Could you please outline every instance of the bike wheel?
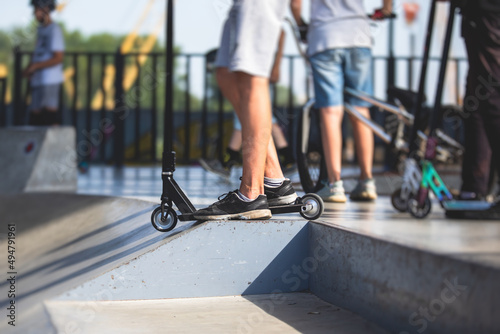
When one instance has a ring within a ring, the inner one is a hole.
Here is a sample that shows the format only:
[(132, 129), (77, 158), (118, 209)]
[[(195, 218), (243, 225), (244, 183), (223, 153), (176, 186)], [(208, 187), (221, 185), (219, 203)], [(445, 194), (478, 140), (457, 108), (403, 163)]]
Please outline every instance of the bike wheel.
[(315, 193), (323, 187), (323, 181), (327, 181), (327, 174), (326, 165), (324, 159), (319, 121), (319, 114), (317, 110), (310, 108), (304, 108), (299, 117), (297, 126), (296, 155), (297, 167), (303, 191), (307, 193)]

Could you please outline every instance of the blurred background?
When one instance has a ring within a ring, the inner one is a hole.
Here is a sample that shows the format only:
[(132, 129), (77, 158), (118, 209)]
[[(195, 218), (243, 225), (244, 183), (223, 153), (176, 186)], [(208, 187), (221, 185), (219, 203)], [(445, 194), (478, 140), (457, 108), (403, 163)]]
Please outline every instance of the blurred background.
[[(63, 124), (74, 125), (77, 130), (77, 152), (79, 162), (111, 164), (117, 166), (128, 164), (154, 164), (160, 161), (163, 141), (164, 86), (165, 0), (61, 0), (53, 17), (63, 28), (66, 46), (64, 65), (65, 82), (62, 88)], [(207, 54), (218, 46), (222, 25), (232, 0), (184, 0), (175, 2), (175, 42), (176, 48), (174, 82), (174, 146), (180, 164), (194, 164), (201, 158), (215, 158), (221, 156), (231, 133), (233, 113), (218, 91)], [(394, 85), (407, 89), (417, 90), (426, 28), (428, 20), (429, 1), (420, 0), (394, 1), (395, 21), (372, 23), (375, 96), (387, 100), (387, 87)], [(2, 7), (0, 23), (0, 127), (26, 124), (27, 109), (30, 99), (29, 83), (20, 74), (28, 63), (34, 46), (37, 24), (34, 19), (29, 1), (15, 1), (0, 0)], [(284, 25), (287, 35), (280, 80), (274, 87), (274, 112), (290, 143), (294, 140), (295, 116), (310, 95), (305, 65), (299, 55), (289, 26)], [(461, 105), (467, 66), (463, 42), (460, 37), (460, 20), (456, 20), (443, 103)], [(433, 101), (440, 54), (448, 12), (448, 3), (438, 4), (437, 33), (434, 33), (426, 92), (428, 101)], [(384, 164), (385, 145), (377, 140), (376, 164)], [(364, 0), (368, 14), (382, 5), (380, 0)], [(102, 125), (105, 119), (114, 120), (116, 128), (110, 130)], [(308, 21), (309, 1), (304, 0), (304, 18)], [(382, 122), (384, 115), (373, 109), (373, 118)], [(345, 131), (345, 146), (352, 142), (349, 131)], [(345, 153), (346, 163), (352, 162), (355, 154)], [(118, 119), (115, 110), (119, 105), (124, 116)]]

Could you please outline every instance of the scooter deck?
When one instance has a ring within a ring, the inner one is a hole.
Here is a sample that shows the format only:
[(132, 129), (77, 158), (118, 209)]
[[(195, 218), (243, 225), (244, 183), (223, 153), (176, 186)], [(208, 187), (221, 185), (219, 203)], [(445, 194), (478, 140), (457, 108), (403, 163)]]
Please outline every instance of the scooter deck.
[[(277, 206), (270, 207), (272, 214), (296, 213), (301, 211), (304, 204), (297, 204), (293, 204)], [(182, 214), (178, 215), (178, 219), (181, 221), (194, 221), (198, 219), (194, 218), (194, 217), (193, 213), (185, 213), (187, 214)]]
[(493, 220), (500, 221), (500, 202), (494, 203), (494, 204), (483, 201), (450, 201), (446, 203), (449, 208), (443, 205), (446, 211), (446, 216), (449, 218), (458, 219), (481, 220)]
[(299, 212), (301, 211), (304, 204), (298, 203), (300, 204), (295, 203), (291, 204), (278, 206), (274, 206), (270, 207), (272, 214), (277, 214), (294, 213)]
[(449, 201), (443, 201), (442, 204), (443, 208), (448, 211), (482, 211), (490, 209), (492, 207), (492, 203), (491, 203), (484, 201), (468, 201), (453, 200)]

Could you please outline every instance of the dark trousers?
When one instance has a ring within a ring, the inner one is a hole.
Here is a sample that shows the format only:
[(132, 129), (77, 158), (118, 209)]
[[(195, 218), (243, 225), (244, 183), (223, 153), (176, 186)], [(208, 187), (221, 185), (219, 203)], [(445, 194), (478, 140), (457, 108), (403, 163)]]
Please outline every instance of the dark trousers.
[(483, 11), (476, 11), (476, 13), (464, 14), (462, 25), (462, 34), (464, 38), (469, 60), (469, 70), (467, 79), (466, 94), (464, 102), (465, 154), (463, 162), (462, 175), (462, 191), (474, 192), (480, 195), (486, 195), (488, 190), (488, 183), (490, 172), (491, 159), (494, 159), (498, 171), (500, 172), (500, 135), (500, 15)]

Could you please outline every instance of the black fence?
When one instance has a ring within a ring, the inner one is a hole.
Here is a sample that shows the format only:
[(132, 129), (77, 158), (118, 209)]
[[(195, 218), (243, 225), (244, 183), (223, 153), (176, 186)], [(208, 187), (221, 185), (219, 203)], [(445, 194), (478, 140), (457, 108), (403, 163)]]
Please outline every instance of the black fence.
[[(63, 124), (72, 125), (77, 129), (77, 153), (81, 161), (109, 163), (120, 165), (127, 163), (155, 163), (161, 159), (163, 131), (165, 61), (163, 53), (120, 53), (66, 52), (64, 65), (66, 79), (61, 88), (61, 103), (63, 115)], [(174, 89), (174, 146), (180, 163), (189, 164), (200, 158), (221, 158), (232, 130), (233, 112), (218, 90), (207, 54), (177, 54), (175, 58)], [(289, 55), (283, 60), (282, 75), (287, 83), (272, 86), (274, 111), (291, 144), (294, 140), (295, 116), (309, 95), (311, 89), (302, 59), (298, 56)], [(28, 79), (22, 77), (22, 71), (29, 62), (30, 52), (15, 51), (12, 86), (13, 97), (11, 105), (5, 105), (7, 79), (0, 79), (0, 126), (27, 125), (30, 90)], [(400, 57), (396, 58), (374, 57), (373, 83), (384, 82), (385, 87), (395, 84), (404, 88), (415, 87), (421, 60), (413, 57)], [(453, 84), (456, 90), (455, 102), (459, 104), (462, 87), (461, 78), (466, 60), (462, 58), (452, 58), (449, 66), (457, 72)], [(202, 81), (201, 91), (193, 92), (193, 81)], [(402, 77), (407, 82), (397, 82)], [(437, 65), (440, 59), (432, 59)], [(398, 75), (402, 71), (406, 72), (404, 76)], [(382, 119), (382, 115), (374, 115)]]
[(6, 109), (7, 109), (6, 95), (7, 89), (7, 85), (8, 83), (7, 78), (0, 78), (0, 127), (5, 127), (7, 123), (6, 115), (7, 113)]

